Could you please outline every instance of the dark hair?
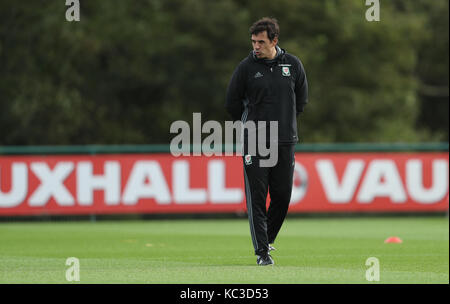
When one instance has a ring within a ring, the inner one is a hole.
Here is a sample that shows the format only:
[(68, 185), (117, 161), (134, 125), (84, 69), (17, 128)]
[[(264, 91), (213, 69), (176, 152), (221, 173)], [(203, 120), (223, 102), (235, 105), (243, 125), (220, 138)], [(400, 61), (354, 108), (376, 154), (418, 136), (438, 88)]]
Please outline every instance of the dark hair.
[(256, 35), (262, 32), (267, 31), (267, 35), (270, 41), (273, 41), (274, 38), (279, 36), (280, 31), (279, 27), (278, 22), (275, 18), (265, 17), (264, 17), (254, 23), (250, 28), (249, 31), (251, 35)]

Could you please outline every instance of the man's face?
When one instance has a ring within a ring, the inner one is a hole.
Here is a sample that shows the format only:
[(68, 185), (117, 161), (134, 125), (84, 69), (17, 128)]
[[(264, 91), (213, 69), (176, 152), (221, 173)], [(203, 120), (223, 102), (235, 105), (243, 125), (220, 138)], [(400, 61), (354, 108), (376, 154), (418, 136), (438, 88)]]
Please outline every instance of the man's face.
[(251, 39), (253, 47), (254, 52), (258, 59), (259, 58), (265, 58), (272, 59), (276, 52), (277, 37), (275, 37), (271, 42), (267, 35), (267, 31), (264, 31), (257, 34), (252, 34)]

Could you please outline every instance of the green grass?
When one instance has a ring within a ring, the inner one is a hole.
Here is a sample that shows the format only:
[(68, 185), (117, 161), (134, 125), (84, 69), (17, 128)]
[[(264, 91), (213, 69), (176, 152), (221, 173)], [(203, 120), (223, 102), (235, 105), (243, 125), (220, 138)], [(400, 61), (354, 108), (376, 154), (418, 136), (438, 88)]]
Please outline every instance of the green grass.
[[(66, 268), (65, 262), (68, 257), (77, 257), (80, 261), (80, 283), (268, 283), (272, 284), (285, 283), (449, 283), (449, 223), (447, 218), (429, 217), (400, 217), (396, 218), (327, 218), (321, 219), (287, 218), (275, 244), (277, 250), (273, 254), (276, 266), (256, 267), (247, 221), (242, 219), (228, 220), (165, 220), (143, 221), (0, 223), (0, 283), (68, 283), (65, 278)], [(365, 274), (368, 267), (364, 263), (369, 256), (378, 258), (380, 265), (380, 282), (366, 282)], [(400, 244), (385, 244), (384, 240), (390, 236), (398, 236), (404, 241)]]

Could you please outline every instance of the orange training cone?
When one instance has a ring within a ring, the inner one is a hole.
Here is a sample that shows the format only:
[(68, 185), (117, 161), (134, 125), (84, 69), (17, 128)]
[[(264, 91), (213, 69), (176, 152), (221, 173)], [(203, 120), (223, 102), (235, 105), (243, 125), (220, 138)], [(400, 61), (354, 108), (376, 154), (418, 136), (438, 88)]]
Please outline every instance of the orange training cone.
[(397, 237), (393, 236), (395, 237), (390, 237), (385, 240), (384, 243), (402, 243), (402, 240), (398, 237)]

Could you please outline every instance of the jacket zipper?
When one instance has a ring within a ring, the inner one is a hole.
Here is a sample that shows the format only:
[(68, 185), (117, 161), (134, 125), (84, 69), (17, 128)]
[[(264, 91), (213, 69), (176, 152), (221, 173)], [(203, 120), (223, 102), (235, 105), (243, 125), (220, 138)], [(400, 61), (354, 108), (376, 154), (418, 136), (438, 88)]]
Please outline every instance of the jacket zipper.
[(270, 69), (271, 75), (270, 73), (269, 84), (269, 94), (272, 95), (274, 94), (273, 89), (273, 80), (274, 82), (273, 75), (273, 66), (271, 66)]

